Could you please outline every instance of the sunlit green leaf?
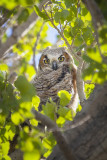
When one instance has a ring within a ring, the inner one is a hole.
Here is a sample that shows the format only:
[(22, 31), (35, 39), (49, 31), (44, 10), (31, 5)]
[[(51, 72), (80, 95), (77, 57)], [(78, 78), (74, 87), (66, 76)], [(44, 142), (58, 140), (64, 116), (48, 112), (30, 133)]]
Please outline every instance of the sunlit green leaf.
[(56, 142), (54, 137), (51, 133), (49, 136), (43, 139), (43, 144), (45, 148), (50, 149), (51, 149), (55, 146)]
[(7, 155), (10, 147), (10, 143), (9, 142), (5, 142), (1, 144), (2, 151), (3, 155)]
[(62, 90), (58, 92), (58, 95), (60, 99), (60, 104), (61, 106), (65, 106), (70, 102), (71, 98), (71, 94), (68, 92), (64, 90)]
[(5, 63), (1, 63), (0, 66), (0, 70), (3, 71), (8, 71), (8, 67)]
[(38, 121), (35, 119), (31, 119), (30, 122), (31, 125), (36, 126), (38, 125)]
[(93, 90), (95, 86), (94, 84), (85, 84), (85, 92), (86, 98), (90, 98), (89, 97)]
[(76, 112), (80, 112), (82, 108), (80, 104), (79, 104), (76, 110)]
[(47, 102), (45, 106), (43, 105), (42, 107), (45, 114), (46, 115), (52, 119), (53, 120), (55, 120), (55, 116), (56, 118), (55, 114), (56, 108), (56, 104), (53, 102), (54, 103), (50, 102), (52, 103)]
[(39, 160), (40, 158), (40, 152), (37, 150), (35, 150), (31, 152), (25, 152), (24, 155), (24, 160), (32, 160), (30, 159), (34, 160), (32, 159)]
[(65, 123), (65, 118), (60, 116), (59, 116), (57, 120), (56, 121), (57, 125), (60, 127), (62, 127)]
[(11, 114), (11, 118), (12, 122), (16, 125), (18, 125), (23, 122), (24, 122), (24, 118), (21, 116), (19, 112), (14, 112), (16, 113)]
[(36, 5), (34, 5), (35, 12), (42, 18), (45, 20), (49, 19), (48, 18), (47, 16), (43, 11), (42, 13)]
[(40, 98), (38, 96), (34, 96), (32, 99), (32, 104), (35, 109), (38, 110), (38, 107), (40, 102)]

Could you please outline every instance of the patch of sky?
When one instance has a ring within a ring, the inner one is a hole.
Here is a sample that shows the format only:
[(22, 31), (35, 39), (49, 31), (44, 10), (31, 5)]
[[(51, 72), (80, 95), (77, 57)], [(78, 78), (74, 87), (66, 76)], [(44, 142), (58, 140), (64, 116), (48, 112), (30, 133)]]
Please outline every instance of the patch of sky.
[(11, 27), (6, 30), (6, 34), (9, 38), (12, 34), (13, 32), (13, 29)]
[(49, 26), (49, 28), (47, 32), (47, 38), (46, 39), (53, 44), (55, 44), (57, 42), (57, 38), (58, 32), (56, 31), (57, 30)]

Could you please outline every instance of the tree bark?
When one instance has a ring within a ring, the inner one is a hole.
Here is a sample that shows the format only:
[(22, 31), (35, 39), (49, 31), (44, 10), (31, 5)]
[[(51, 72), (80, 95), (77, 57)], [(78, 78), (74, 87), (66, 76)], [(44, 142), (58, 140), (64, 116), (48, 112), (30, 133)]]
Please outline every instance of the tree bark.
[[(96, 160), (94, 159), (101, 160), (107, 160), (107, 82), (102, 86), (96, 86), (95, 90), (94, 91), (91, 95), (89, 99), (83, 103), (83, 107), (82, 111), (77, 114), (73, 122), (70, 122), (69, 127), (70, 129), (64, 132), (67, 139), (72, 150), (72, 152), (76, 160)], [(47, 159), (48, 160), (65, 160), (63, 154), (59, 148), (58, 145), (56, 145), (52, 153)], [(72, 130), (72, 126), (76, 126), (74, 125), (77, 124), (79, 125), (73, 129)]]

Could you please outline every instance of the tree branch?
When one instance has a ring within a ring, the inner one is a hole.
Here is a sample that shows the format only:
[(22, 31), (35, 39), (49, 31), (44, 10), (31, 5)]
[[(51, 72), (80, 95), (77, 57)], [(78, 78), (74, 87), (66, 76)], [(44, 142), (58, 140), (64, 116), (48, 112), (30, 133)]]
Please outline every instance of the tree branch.
[[(28, 20), (20, 25), (16, 28), (15, 28), (11, 37), (7, 39), (7, 41), (5, 43), (1, 44), (0, 49), (0, 58), (11, 49), (14, 44), (16, 44), (19, 39), (27, 34), (30, 29), (34, 26), (38, 17), (38, 15), (34, 12), (30, 15), (32, 16), (29, 16)], [(39, 8), (41, 11), (42, 7), (42, 6), (49, 0), (44, 0), (40, 3)]]
[(61, 132), (58, 127), (55, 123), (55, 122), (51, 120), (51, 119), (44, 115), (40, 113), (35, 110), (33, 110), (33, 114), (34, 114), (36, 119), (39, 121), (41, 121), (41, 122), (45, 127), (45, 124), (48, 128), (48, 129), (52, 130), (54, 136), (60, 149), (64, 155), (64, 157), (68, 160), (75, 160), (73, 154), (72, 156), (72, 151), (69, 147), (67, 142), (64, 136)]

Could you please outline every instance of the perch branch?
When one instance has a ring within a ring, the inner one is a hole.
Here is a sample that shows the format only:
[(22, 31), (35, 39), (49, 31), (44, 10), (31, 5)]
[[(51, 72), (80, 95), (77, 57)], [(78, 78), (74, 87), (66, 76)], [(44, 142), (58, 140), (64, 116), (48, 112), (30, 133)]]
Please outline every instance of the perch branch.
[(47, 126), (49, 128), (47, 129), (54, 130), (53, 133), (54, 137), (55, 137), (59, 147), (62, 152), (67, 160), (74, 160), (74, 157), (73, 157), (71, 149), (70, 149), (68, 144), (64, 136), (60, 131), (58, 127), (54, 122), (54, 121), (51, 120), (51, 119), (44, 115), (40, 113), (35, 110), (33, 110), (33, 114), (34, 114), (36, 119), (40, 121), (41, 121), (42, 124)]

